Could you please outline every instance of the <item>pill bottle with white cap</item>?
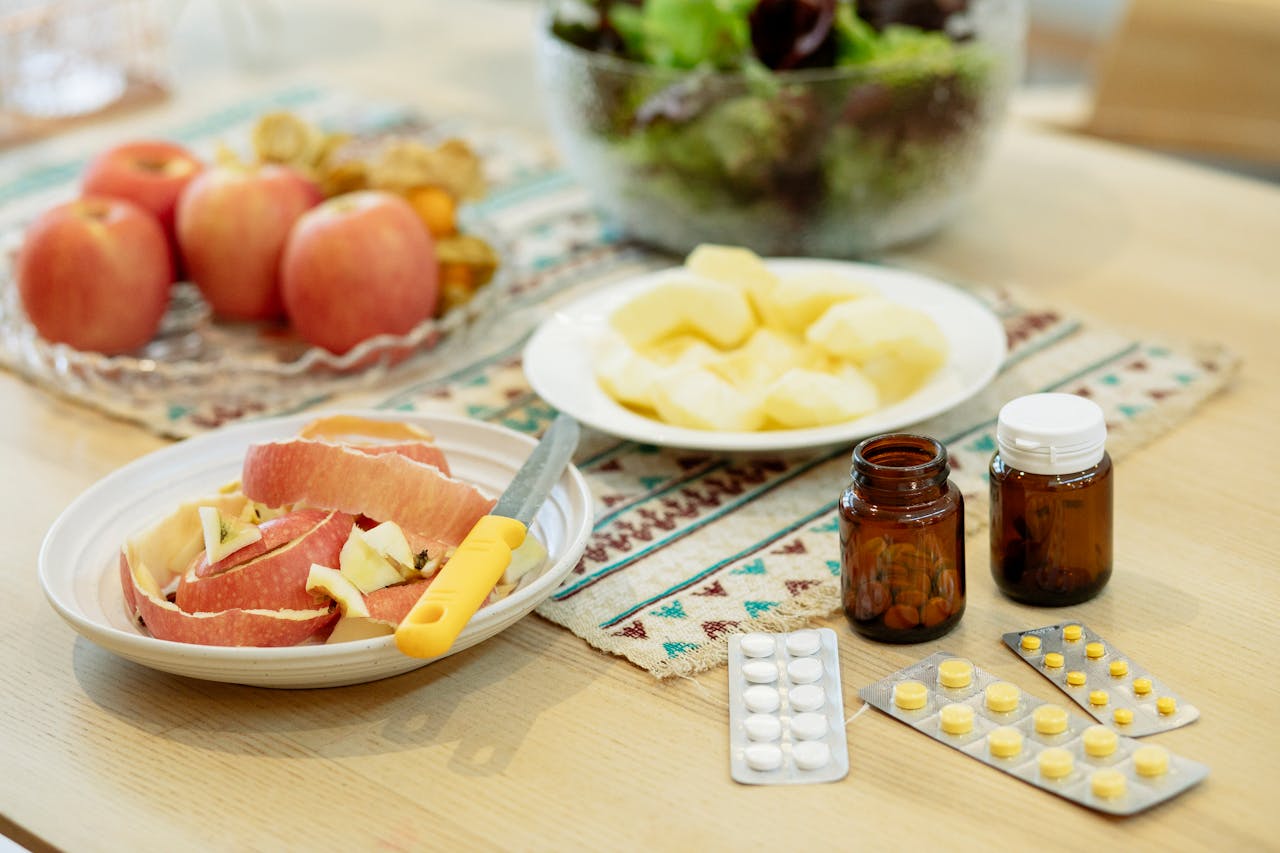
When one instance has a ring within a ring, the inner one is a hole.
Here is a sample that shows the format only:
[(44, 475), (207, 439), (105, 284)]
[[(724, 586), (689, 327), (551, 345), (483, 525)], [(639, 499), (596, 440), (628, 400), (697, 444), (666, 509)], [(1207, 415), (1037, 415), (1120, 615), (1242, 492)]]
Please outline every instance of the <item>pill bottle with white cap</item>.
[(1032, 605), (1061, 606), (1084, 602), (1101, 592), (1112, 572), (1113, 491), (1112, 462), (1105, 449), (1106, 425), (1101, 407), (1085, 397), (1060, 393), (1040, 393), (1014, 399), (1000, 409), (997, 427), (997, 450), (990, 463), (991, 567), (996, 584), (1009, 598)]

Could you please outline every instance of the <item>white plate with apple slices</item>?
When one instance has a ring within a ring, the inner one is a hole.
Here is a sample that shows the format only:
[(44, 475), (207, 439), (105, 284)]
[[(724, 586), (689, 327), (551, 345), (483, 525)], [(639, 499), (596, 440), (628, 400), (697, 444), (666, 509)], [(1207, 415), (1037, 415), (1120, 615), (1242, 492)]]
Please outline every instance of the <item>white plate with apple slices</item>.
[(638, 296), (687, 271), (683, 267), (658, 271), (609, 285), (561, 309), (541, 323), (524, 350), (523, 367), (532, 388), (550, 404), (594, 428), (643, 443), (715, 451), (773, 451), (829, 446), (899, 429), (941, 413), (969, 399), (989, 383), (1005, 359), (1007, 338), (999, 319), (980, 301), (956, 287), (918, 273), (859, 263), (814, 259), (769, 259), (764, 263), (780, 278), (818, 273), (847, 278), (875, 289), (884, 298), (926, 313), (937, 325), (947, 342), (946, 361), (910, 395), (854, 419), (819, 427), (733, 431), (688, 428), (667, 423), (620, 404), (602, 389), (594, 372), (597, 357), (606, 338), (613, 334), (610, 317)]
[[(51, 605), (77, 632), (115, 655), (158, 670), (199, 679), (281, 688), (317, 688), (367, 682), (411, 671), (431, 661), (404, 656), (396, 648), (393, 635), (335, 644), (309, 644), (273, 648), (196, 645), (155, 639), (127, 615), (118, 569), (119, 551), (125, 540), (171, 513), (180, 503), (215, 493), (219, 487), (239, 478), (245, 451), (250, 444), (291, 437), (317, 415), (310, 413), (247, 423), (215, 431), (150, 454), (110, 474), (80, 495), (51, 526), (39, 554), (39, 578)], [(526, 575), (508, 596), (477, 611), (448, 654), (462, 651), (505, 630), (547, 598), (580, 559), (592, 527), (592, 500), (582, 473), (570, 465), (529, 528), (549, 554), (541, 568)], [(454, 477), (471, 483), (487, 495), (498, 497), (535, 446), (536, 440), (502, 427), (467, 419), (384, 411), (354, 413), (365, 417), (412, 422), (432, 432), (448, 459)]]

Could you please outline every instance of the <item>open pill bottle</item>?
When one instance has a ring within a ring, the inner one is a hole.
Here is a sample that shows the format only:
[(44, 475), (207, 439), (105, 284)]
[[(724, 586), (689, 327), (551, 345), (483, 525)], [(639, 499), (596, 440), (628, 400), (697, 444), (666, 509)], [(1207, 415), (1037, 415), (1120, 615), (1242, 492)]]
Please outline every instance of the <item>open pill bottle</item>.
[(959, 490), (950, 480), (946, 448), (931, 437), (908, 434), (888, 434), (865, 439), (853, 451), (852, 480), (839, 501), (843, 608), (855, 631), (874, 640), (897, 643), (914, 643), (940, 637), (957, 624), (965, 608), (965, 570), (963, 500)]
[(1105, 448), (1106, 426), (1102, 407), (1083, 397), (1060, 393), (1040, 393), (1017, 398), (1001, 407), (997, 425), (997, 448), (989, 469), (991, 520), (990, 529), (991, 569), (997, 586), (1012, 599), (1032, 605), (1062, 606), (1083, 602), (1097, 595), (1109, 580), (1112, 569), (1113, 493), (1112, 462)]

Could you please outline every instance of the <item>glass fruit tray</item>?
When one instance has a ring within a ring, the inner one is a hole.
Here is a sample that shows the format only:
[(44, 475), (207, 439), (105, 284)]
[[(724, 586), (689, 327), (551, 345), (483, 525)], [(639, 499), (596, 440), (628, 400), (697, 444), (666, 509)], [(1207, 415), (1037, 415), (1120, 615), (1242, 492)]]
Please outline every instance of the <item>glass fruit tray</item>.
[(137, 353), (112, 357), (42, 340), (24, 314), (13, 273), (13, 261), (21, 241), (21, 230), (3, 236), (0, 253), (0, 367), (6, 367), (41, 386), (169, 436), (184, 437), (240, 418), (288, 412), (338, 393), (351, 391), (420, 370), (425, 359), (442, 358), (462, 345), (482, 319), (495, 313), (512, 284), (511, 254), (499, 236), (481, 223), (467, 222), (464, 230), (487, 241), (500, 257), (496, 274), (470, 301), (437, 318), (428, 319), (404, 335), (380, 335), (367, 340), (340, 356), (302, 342), (283, 325), (214, 322), (208, 307), (192, 283), (176, 283), (159, 334)]

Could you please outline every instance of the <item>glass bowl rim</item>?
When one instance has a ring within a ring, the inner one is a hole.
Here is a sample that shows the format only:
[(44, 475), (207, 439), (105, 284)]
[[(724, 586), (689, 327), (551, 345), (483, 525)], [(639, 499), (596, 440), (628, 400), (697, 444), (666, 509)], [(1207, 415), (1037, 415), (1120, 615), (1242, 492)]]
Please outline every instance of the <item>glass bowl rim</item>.
[[(698, 67), (687, 69), (662, 67), (582, 47), (555, 35), (553, 25), (555, 0), (544, 0), (536, 33), (542, 48), (549, 51), (558, 50), (579, 64), (638, 78), (648, 77), (669, 82), (692, 78), (712, 79), (728, 83), (751, 79), (751, 75), (741, 70), (720, 70)], [(914, 57), (902, 60), (873, 62), (852, 65), (768, 71), (767, 78), (781, 85), (799, 85), (838, 82), (871, 81), (884, 73), (922, 66)], [(989, 7), (988, 15), (997, 15), (1017, 9), (1025, 12), (1026, 0), (975, 0), (976, 4)], [(996, 44), (1001, 42), (975, 36), (971, 43)], [(1015, 46), (1025, 40), (1025, 26), (1019, 36), (1009, 42)]]

